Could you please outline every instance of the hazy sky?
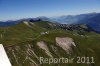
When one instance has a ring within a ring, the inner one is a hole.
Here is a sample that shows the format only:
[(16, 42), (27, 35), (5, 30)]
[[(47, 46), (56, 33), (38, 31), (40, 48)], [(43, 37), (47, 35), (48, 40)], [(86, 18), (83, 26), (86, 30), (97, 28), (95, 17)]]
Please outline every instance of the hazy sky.
[(14, 19), (12, 20), (16, 19), (27, 18), (33, 17), (44, 16), (50, 17), (54, 16), (67, 15), (79, 14), (84, 13), (96, 12), (100, 12), (100, 0), (0, 0), (0, 21), (3, 20), (9, 20)]

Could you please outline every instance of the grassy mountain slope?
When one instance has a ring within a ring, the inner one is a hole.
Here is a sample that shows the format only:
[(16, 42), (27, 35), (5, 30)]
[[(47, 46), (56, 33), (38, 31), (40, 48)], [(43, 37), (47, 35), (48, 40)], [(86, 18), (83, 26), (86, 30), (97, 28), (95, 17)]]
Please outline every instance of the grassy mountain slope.
[[(89, 32), (82, 29), (87, 27), (83, 25), (81, 25), (80, 30), (78, 29), (74, 29), (71, 27), (72, 30), (66, 30), (61, 28), (57, 28), (59, 27), (54, 25), (57, 23), (53, 23), (40, 21), (41, 22), (33, 22), (35, 23), (29, 22), (22, 22), (16, 25), (8, 27), (4, 27), (0, 28), (0, 33), (1, 37), (0, 39), (0, 43), (4, 44), (6, 50), (11, 62), (13, 66), (60, 66), (58, 65), (63, 66), (100, 66), (100, 62), (99, 64), (100, 58), (100, 51), (99, 53), (100, 47), (100, 34), (98, 34), (94, 32)], [(39, 57), (51, 58), (47, 55), (46, 51), (38, 46), (37, 43), (37, 42), (41, 42), (39, 41), (43, 41), (49, 50), (51, 54), (54, 58), (69, 57), (74, 57), (75, 59), (73, 63), (62, 64), (62, 63), (51, 64), (45, 63), (47, 64), (40, 64), (39, 61)], [(72, 50), (69, 55), (62, 47), (57, 45), (56, 41), (56, 37), (67, 37), (72, 38), (74, 43), (75, 43), (76, 47), (71, 46)], [(91, 64), (83, 63), (77, 64), (76, 62), (77, 58), (76, 57), (78, 56), (83, 57), (94, 57), (94, 62), (96, 63), (89, 63)], [(56, 29), (54, 28), (57, 27)]]

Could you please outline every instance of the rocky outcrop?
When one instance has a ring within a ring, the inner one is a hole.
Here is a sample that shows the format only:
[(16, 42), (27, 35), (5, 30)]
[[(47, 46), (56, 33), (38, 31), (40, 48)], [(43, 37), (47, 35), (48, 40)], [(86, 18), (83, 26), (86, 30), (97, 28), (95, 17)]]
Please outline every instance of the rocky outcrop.
[[(54, 58), (56, 56), (63, 56), (61, 55), (60, 55), (63, 50), (67, 53), (64, 54), (70, 54), (71, 51), (73, 51), (72, 48), (72, 46), (76, 46), (72, 38), (66, 37), (56, 37), (55, 40), (56, 44), (54, 43), (53, 43), (50, 45), (48, 45), (49, 43), (42, 40), (43, 41), (37, 41), (36, 43), (34, 42), (21, 45), (22, 44), (18, 45), (17, 45), (6, 47), (5, 48), (7, 52), (9, 58), (13, 66), (39, 66), (39, 57), (45, 56), (43, 57), (49, 56), (47, 57)], [(59, 51), (59, 47), (63, 48)]]
[(75, 46), (76, 46), (75, 43), (74, 43), (72, 38), (66, 37), (56, 37), (56, 44), (59, 46), (68, 53), (70, 53), (71, 50), (72, 52), (72, 48), (70, 47)]
[(39, 41), (41, 42), (37, 42), (37, 44), (41, 49), (45, 50), (46, 54), (51, 57), (52, 57), (51, 53), (48, 48), (45, 42), (43, 41)]
[(38, 57), (34, 51), (34, 48), (31, 47), (34, 45), (30, 44), (25, 44), (27, 45), (18, 45), (14, 46), (16, 45), (9, 47), (5, 47), (6, 50), (9, 58), (12, 64), (12, 66), (38, 66), (37, 62), (33, 59), (37, 59), (38, 61)]

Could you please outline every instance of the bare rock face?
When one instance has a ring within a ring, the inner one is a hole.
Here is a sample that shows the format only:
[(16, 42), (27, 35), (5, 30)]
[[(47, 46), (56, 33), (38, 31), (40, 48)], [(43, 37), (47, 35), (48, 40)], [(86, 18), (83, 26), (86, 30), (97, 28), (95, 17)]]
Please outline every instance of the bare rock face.
[(48, 56), (52, 57), (51, 53), (48, 48), (48, 47), (44, 41), (39, 41), (41, 42), (37, 42), (37, 44), (41, 49), (45, 50), (45, 52)]
[(24, 21), (24, 25), (25, 24), (28, 26), (30, 26), (28, 22)]
[(5, 48), (7, 52), (9, 58), (13, 66), (41, 66), (38, 64), (39, 60), (39, 56), (40, 56), (37, 52), (36, 54), (37, 51), (35, 50), (39, 49), (40, 51), (40, 49), (45, 51), (43, 52), (39, 51), (40, 53), (44, 53), (44, 56), (48, 56), (47, 55), (52, 58), (54, 57), (53, 53), (51, 52), (50, 51), (50, 50), (54, 51), (54, 55), (55, 54), (59, 56), (60, 53), (58, 49), (60, 47), (63, 49), (60, 49), (66, 51), (66, 53), (70, 54), (72, 50), (72, 46), (76, 46), (75, 43), (74, 43), (72, 38), (66, 37), (57, 37), (55, 38), (56, 44), (57, 45), (53, 45), (54, 43), (50, 45), (46, 45), (49, 43), (44, 41), (39, 41), (35, 44), (39, 47), (33, 48), (35, 47), (34, 44), (28, 43), (29, 44), (18, 45), (10, 46)]
[[(33, 45), (31, 44), (26, 44), (24, 45), (18, 45), (10, 46), (5, 48), (7, 52), (9, 58), (12, 64), (12, 66), (26, 66), (24, 65), (29, 66), (38, 66), (38, 63), (32, 58), (36, 58), (38, 61), (38, 56), (35, 54), (34, 49), (33, 47), (32, 49)], [(14, 64), (13, 65), (13, 63), (14, 63)]]
[(56, 44), (59, 46), (69, 54), (70, 52), (71, 50), (72, 52), (72, 46), (76, 46), (74, 42), (73, 43), (73, 39), (68, 37), (56, 37)]
[(29, 27), (32, 27), (32, 25), (36, 25), (34, 23), (25, 21), (23, 23)]

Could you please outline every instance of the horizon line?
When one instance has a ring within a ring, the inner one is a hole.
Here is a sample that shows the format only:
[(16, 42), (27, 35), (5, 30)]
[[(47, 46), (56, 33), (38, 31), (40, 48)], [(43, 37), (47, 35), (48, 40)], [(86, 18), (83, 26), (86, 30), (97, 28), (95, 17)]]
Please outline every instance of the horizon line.
[(0, 22), (3, 21), (1, 22), (11, 21), (15, 21), (23, 19), (34, 18), (45, 17), (50, 18), (54, 18), (64, 16), (70, 16), (68, 15), (75, 16), (85, 14), (91, 14), (96, 13), (94, 14), (100, 13), (100, 12), (87, 12), (89, 13), (85, 13), (75, 14), (68, 14), (64, 15), (52, 16), (40, 16), (30, 17), (26, 17), (15, 19), (10, 19), (4, 20), (0, 20)]

